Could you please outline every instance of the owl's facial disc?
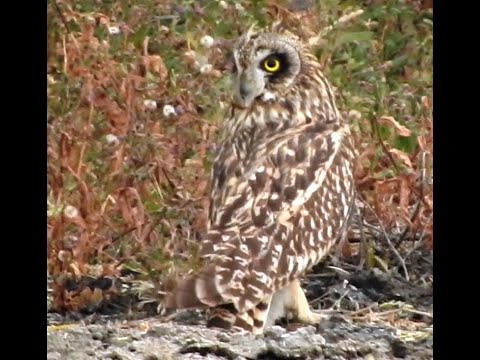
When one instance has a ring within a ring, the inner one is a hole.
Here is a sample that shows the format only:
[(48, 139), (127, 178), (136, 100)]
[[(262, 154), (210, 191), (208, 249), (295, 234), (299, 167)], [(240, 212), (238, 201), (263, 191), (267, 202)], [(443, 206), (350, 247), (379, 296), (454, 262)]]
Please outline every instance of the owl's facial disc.
[[(252, 50), (248, 51), (241, 48), (234, 51), (234, 56), (236, 68), (234, 91), (234, 101), (238, 107), (247, 108), (253, 104), (255, 100), (261, 98), (268, 93), (282, 94), (290, 88), (300, 70), (300, 59), (297, 51), (292, 45), (284, 41), (278, 41), (274, 38), (269, 37), (263, 41), (261, 37), (255, 38), (255, 45), (250, 44)], [(247, 47), (246, 43), (243, 47)]]

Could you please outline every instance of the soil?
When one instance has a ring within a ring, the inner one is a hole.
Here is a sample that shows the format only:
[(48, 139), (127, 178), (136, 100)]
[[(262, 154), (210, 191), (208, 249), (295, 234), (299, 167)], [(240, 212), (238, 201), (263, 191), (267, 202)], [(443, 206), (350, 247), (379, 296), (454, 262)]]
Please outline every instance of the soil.
[[(322, 309), (327, 318), (316, 327), (299, 325), (286, 320), (256, 336), (246, 333), (228, 332), (205, 327), (205, 313), (199, 310), (179, 312), (167, 318), (155, 314), (155, 306), (145, 307), (142, 311), (134, 310), (137, 299), (127, 292), (81, 312), (64, 314), (50, 312), (47, 316), (48, 359), (122, 359), (157, 360), (164, 359), (221, 359), (225, 360), (308, 359), (433, 359), (433, 284), (432, 278), (433, 254), (420, 252), (410, 256), (409, 267), (412, 271), (408, 282), (399, 270), (391, 269), (388, 275), (376, 268), (369, 270), (341, 270), (323, 264), (305, 279), (305, 289), (313, 309)], [(110, 285), (107, 280), (95, 279), (95, 284), (105, 288)]]

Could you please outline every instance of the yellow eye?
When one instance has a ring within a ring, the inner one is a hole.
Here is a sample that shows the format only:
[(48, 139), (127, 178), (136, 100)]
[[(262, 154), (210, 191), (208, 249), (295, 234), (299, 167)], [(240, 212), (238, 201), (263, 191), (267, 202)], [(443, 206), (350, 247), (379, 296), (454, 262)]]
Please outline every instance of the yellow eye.
[(264, 69), (269, 72), (277, 72), (280, 68), (280, 60), (276, 58), (268, 57), (270, 58), (265, 59), (263, 63)]

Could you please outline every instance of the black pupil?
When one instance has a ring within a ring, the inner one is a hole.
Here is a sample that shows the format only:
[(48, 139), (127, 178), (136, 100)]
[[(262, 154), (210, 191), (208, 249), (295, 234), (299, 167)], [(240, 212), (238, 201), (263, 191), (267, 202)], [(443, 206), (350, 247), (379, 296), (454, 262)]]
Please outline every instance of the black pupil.
[(267, 66), (271, 68), (276, 66), (276, 63), (275, 59), (268, 59), (267, 62)]

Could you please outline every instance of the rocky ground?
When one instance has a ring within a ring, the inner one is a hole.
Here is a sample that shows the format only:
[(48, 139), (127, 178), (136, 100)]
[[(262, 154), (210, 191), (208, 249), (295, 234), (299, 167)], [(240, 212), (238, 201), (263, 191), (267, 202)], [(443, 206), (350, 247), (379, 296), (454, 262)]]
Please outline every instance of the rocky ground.
[(150, 313), (111, 311), (107, 313), (104, 308), (76, 314), (49, 313), (47, 317), (48, 359), (116, 359), (120, 360), (205, 359), (241, 360), (248, 359), (433, 359), (433, 297), (431, 276), (432, 256), (419, 255), (415, 261), (422, 276), (413, 276), (408, 282), (399, 274), (389, 276), (377, 269), (366, 271), (340, 271), (328, 267), (314, 273), (305, 281), (305, 289), (314, 309), (323, 308), (327, 317), (318, 327), (307, 326), (285, 322), (269, 329), (262, 335), (254, 336), (250, 334), (220, 331), (206, 328), (203, 311), (185, 311), (163, 318)]
[(409, 359), (432, 359), (432, 336), (427, 331), (422, 340), (403, 341), (395, 329), (377, 325), (356, 325), (341, 321), (330, 322), (319, 329), (312, 327), (301, 327), (293, 331), (289, 331), (280, 326), (271, 327), (264, 335), (237, 334), (208, 329), (201, 325), (194, 326), (175, 323), (161, 323), (158, 319), (151, 318), (146, 320), (123, 323), (112, 323), (100, 325), (86, 325), (78, 324), (49, 327), (48, 332), (48, 352), (47, 359), (69, 359), (73, 360), (94, 359), (150, 360), (173, 359), (228, 359), (232, 360), (251, 359), (392, 359), (396, 358)]

